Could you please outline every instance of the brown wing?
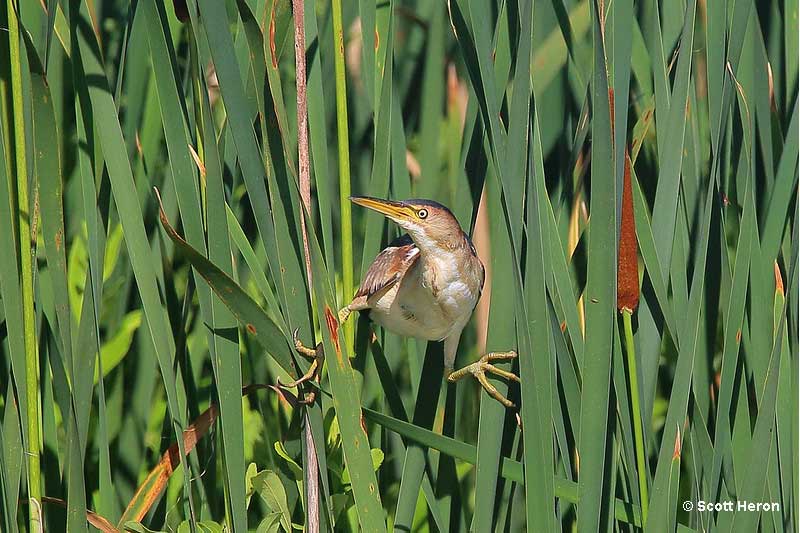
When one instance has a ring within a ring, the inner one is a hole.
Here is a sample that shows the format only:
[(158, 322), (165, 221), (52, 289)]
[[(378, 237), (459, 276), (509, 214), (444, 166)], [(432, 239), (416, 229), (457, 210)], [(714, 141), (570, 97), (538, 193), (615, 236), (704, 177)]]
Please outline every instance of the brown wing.
[(364, 276), (356, 297), (364, 296), (368, 299), (377, 294), (388, 289), (400, 280), (406, 272), (419, 258), (419, 250), (410, 237), (406, 234), (396, 239), (377, 255)]

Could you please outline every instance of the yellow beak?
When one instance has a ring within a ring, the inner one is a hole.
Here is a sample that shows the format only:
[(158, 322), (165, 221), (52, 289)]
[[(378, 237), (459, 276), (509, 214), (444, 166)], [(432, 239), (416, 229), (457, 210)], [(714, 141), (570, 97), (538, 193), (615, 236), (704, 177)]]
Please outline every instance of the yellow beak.
[(351, 196), (350, 200), (356, 204), (378, 212), (394, 220), (407, 220), (412, 218), (415, 214), (413, 209), (405, 203), (401, 202), (363, 196)]

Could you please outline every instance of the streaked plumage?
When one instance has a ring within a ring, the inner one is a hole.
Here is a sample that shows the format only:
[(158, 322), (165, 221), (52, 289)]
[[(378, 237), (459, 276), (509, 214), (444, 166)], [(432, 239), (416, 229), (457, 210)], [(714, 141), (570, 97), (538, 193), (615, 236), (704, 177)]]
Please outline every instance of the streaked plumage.
[[(520, 381), (516, 375), (493, 365), (492, 361), (505, 361), (516, 357), (516, 351), (486, 353), (477, 361), (457, 371), (453, 371), (458, 344), (462, 333), (478, 301), (484, 282), (484, 268), (471, 242), (450, 210), (440, 204), (427, 200), (409, 200), (402, 202), (366, 197), (350, 197), (354, 203), (381, 213), (409, 232), (395, 240), (379, 253), (368, 269), (353, 300), (339, 311), (339, 322), (344, 323), (352, 311), (368, 312), (371, 319), (384, 328), (399, 335), (444, 342), (444, 368), (447, 381), (453, 383), (468, 375), (473, 375), (489, 395), (508, 407), (514, 407), (513, 403), (502, 395), (486, 378), (486, 372), (514, 381)], [(295, 331), (295, 346), (298, 353), (315, 359), (305, 376), (285, 386), (297, 386), (316, 377), (324, 356), (321, 343), (314, 349), (306, 348), (299, 340)]]
[(365, 274), (355, 298), (362, 297), (369, 299), (390, 288), (401, 279), (409, 267), (414, 265), (419, 256), (419, 250), (408, 234), (404, 234), (393, 241), (377, 255)]
[[(468, 321), (479, 298), (484, 279), (484, 268), (465, 235), (457, 247), (445, 250), (428, 250), (424, 254), (407, 233), (394, 241), (379, 254), (370, 266), (354, 299), (349, 310), (369, 310), (369, 316), (373, 321), (396, 334), (435, 341), (440, 341), (454, 335), (459, 335)], [(423, 254), (425, 261), (418, 261)]]
[(413, 199), (401, 202), (365, 197), (350, 197), (354, 203), (382, 213), (408, 232), (394, 241), (378, 254), (364, 275), (363, 281), (353, 300), (339, 312), (340, 321), (345, 321), (352, 311), (368, 312), (371, 319), (384, 328), (399, 335), (419, 338), (431, 341), (444, 341), (444, 367), (449, 381), (455, 381), (468, 374), (474, 375), (490, 395), (510, 408), (513, 404), (499, 393), (484, 376), (487, 371), (514, 380), (519, 379), (511, 373), (493, 366), (490, 361), (511, 359), (517, 355), (513, 352), (486, 354), (479, 361), (456, 372), (452, 372), (460, 336), (479, 299), (485, 276), (484, 268), (471, 242), (450, 210), (434, 201)]

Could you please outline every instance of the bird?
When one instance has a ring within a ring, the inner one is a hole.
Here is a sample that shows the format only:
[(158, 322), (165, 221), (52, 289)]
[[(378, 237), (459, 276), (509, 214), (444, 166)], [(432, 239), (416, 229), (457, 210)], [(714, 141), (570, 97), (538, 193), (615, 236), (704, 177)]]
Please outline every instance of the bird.
[[(453, 370), (460, 338), (478, 302), (485, 280), (485, 270), (473, 244), (450, 209), (435, 201), (423, 199), (396, 201), (365, 196), (351, 196), (350, 200), (356, 205), (381, 213), (406, 232), (392, 242), (377, 255), (367, 270), (353, 299), (338, 312), (339, 323), (344, 323), (354, 311), (366, 313), (372, 321), (387, 330), (401, 336), (431, 341), (444, 341), (444, 374), (448, 382), (453, 383), (469, 375), (474, 376), (490, 396), (509, 408), (515, 407), (486, 377), (487, 372), (519, 383), (519, 378), (513, 373), (497, 367), (492, 362), (512, 360), (517, 356), (516, 351), (492, 352), (483, 355), (478, 361), (458, 370)], [(321, 346), (315, 350), (304, 347), (295, 335), (295, 345), (299, 352), (319, 360)]]

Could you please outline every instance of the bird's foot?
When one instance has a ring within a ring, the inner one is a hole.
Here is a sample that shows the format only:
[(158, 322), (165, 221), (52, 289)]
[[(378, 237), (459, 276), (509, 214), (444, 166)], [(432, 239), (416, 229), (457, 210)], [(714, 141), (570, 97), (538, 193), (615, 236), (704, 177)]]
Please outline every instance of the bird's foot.
[(351, 310), (349, 305), (342, 308), (338, 311), (338, 319), (340, 324), (343, 324), (349, 317), (352, 311)]
[[(300, 329), (296, 329), (292, 334), (295, 349), (301, 356), (312, 359), (312, 363), (304, 375), (297, 379), (287, 383), (282, 383), (278, 379), (278, 386), (282, 388), (293, 388), (301, 386), (302, 384), (318, 378), (324, 359), (323, 343), (318, 343), (315, 348), (308, 348), (300, 341), (298, 335)], [(313, 390), (306, 393), (304, 400), (300, 400), (299, 403), (304, 404), (314, 403), (313, 402), (317, 394)]]
[(518, 382), (520, 381), (519, 377), (511, 372), (498, 368), (491, 363), (494, 361), (502, 361), (514, 359), (518, 354), (514, 351), (506, 352), (493, 352), (485, 354), (477, 361), (461, 369), (450, 373), (447, 377), (448, 382), (455, 382), (470, 374), (475, 377), (488, 394), (508, 408), (514, 408), (515, 404), (502, 395), (487, 379), (486, 374), (488, 372), (507, 379)]

